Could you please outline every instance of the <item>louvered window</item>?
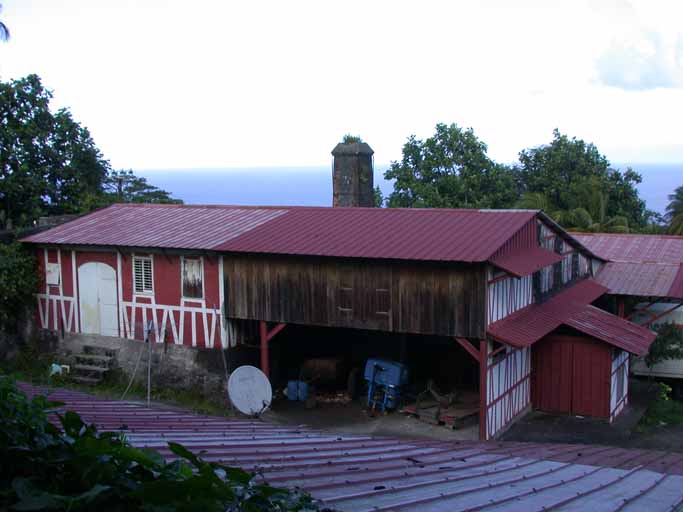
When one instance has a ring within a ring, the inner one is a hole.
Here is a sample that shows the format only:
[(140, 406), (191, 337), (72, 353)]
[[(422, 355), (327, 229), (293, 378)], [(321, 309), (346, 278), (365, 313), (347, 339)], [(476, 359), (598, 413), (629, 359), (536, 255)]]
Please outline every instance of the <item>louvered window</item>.
[(134, 279), (135, 293), (148, 294), (153, 293), (153, 283), (152, 260), (150, 257), (134, 257), (133, 259)]

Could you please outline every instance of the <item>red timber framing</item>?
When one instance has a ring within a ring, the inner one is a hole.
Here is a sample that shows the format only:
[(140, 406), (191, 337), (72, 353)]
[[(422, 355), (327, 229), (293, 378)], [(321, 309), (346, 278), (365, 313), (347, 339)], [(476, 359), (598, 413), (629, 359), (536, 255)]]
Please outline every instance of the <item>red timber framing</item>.
[[(628, 379), (630, 359), (628, 352), (622, 351), (619, 356), (613, 359), (612, 364), (612, 369), (610, 377), (610, 423), (614, 421), (618, 415), (628, 403), (629, 399)], [(619, 389), (621, 386), (621, 396), (619, 396)]]
[(648, 311), (649, 307), (654, 304), (654, 302), (645, 307), (647, 308), (639, 309), (632, 314), (643, 313), (649, 315), (651, 318), (641, 325), (644, 327), (649, 327), (653, 323), (663, 317), (673, 312), (683, 306), (683, 302), (675, 304), (670, 308), (658, 314)]
[(505, 344), (489, 353), (489, 342), (485, 340), (479, 340), (479, 351), (465, 338), (455, 337), (456, 342), (460, 345), (480, 364), (480, 407), (479, 436), (480, 440), (486, 440), (494, 438), (503, 432), (531, 406), (531, 391), (530, 387), (531, 367), (530, 348), (513, 349)]
[(270, 330), (268, 330), (268, 325), (266, 321), (259, 321), (260, 345), (260, 359), (261, 369), (266, 376), (269, 377), (269, 343), (272, 338), (285, 328), (286, 324), (281, 322)]

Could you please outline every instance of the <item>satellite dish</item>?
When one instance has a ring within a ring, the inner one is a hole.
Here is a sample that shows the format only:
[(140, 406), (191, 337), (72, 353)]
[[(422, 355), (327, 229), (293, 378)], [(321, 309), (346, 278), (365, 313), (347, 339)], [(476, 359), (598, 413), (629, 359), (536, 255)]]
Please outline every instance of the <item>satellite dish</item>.
[(233, 405), (242, 413), (250, 416), (259, 415), (263, 412), (270, 406), (272, 399), (272, 388), (268, 379), (262, 371), (254, 366), (245, 365), (236, 369), (230, 376), (228, 382), (228, 395)]

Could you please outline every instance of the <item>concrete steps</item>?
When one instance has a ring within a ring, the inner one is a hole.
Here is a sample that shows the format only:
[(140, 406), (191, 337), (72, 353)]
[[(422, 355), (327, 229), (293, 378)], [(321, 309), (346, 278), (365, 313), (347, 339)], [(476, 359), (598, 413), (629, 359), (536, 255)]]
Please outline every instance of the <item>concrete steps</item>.
[(82, 353), (74, 355), (75, 364), (71, 368), (71, 378), (73, 381), (88, 385), (96, 385), (100, 383), (106, 375), (116, 364), (116, 350), (104, 347), (93, 345), (84, 345)]

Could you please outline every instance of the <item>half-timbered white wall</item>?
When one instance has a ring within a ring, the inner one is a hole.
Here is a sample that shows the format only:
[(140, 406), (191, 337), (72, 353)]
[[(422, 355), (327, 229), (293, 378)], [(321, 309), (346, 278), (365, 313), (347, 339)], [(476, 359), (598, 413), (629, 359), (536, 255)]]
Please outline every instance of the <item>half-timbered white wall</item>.
[(491, 362), (491, 357), (487, 366), (486, 429), (486, 439), (491, 439), (500, 433), (530, 407), (531, 401), (530, 379), (531, 369), (531, 349), (527, 347), (522, 349), (515, 349), (508, 347)]
[(522, 278), (510, 277), (498, 280), (492, 280), (493, 272), (491, 268), (489, 271), (489, 280), (487, 302), (487, 323), (489, 324), (502, 319), (516, 311), (521, 309), (527, 306), (533, 302), (532, 281), (531, 275)]
[[(223, 296), (223, 256), (217, 256), (213, 262), (218, 268), (212, 272), (204, 271), (205, 288), (208, 280), (216, 280), (209, 285), (218, 292), (195, 299), (182, 297), (180, 281), (180, 256), (155, 254), (154, 281), (162, 283), (166, 280), (177, 280), (178, 293), (158, 292), (139, 294), (133, 291), (131, 259), (133, 255), (117, 253), (93, 253), (93, 259), (111, 266), (116, 273), (118, 322), (117, 329), (118, 336), (130, 339), (143, 339), (147, 326), (151, 325), (151, 339), (158, 343), (169, 342), (179, 345), (207, 348), (234, 346), (235, 341), (230, 324), (224, 317)], [(91, 260), (90, 253), (58, 249), (39, 251), (41, 269), (44, 276), (43, 292), (37, 294), (37, 320), (42, 328), (81, 334), (83, 330), (79, 317), (79, 295), (78, 268)], [(212, 266), (202, 264), (204, 269)]]
[(629, 353), (620, 349), (613, 358), (611, 369), (610, 402), (610, 421), (613, 421), (616, 417), (624, 408), (628, 403), (628, 386), (629, 364)]

